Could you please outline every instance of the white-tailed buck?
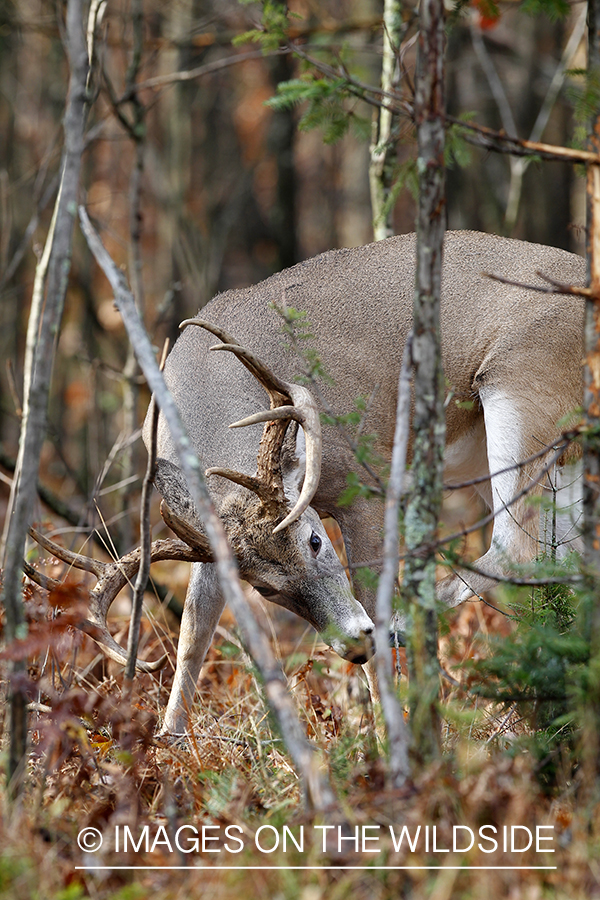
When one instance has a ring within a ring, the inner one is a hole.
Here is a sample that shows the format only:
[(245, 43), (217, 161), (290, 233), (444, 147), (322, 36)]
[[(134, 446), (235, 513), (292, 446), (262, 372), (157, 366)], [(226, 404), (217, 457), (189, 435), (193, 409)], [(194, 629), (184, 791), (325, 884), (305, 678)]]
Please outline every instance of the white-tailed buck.
[[(341, 527), (350, 565), (370, 564), (381, 556), (383, 503), (358, 498), (348, 507), (336, 504), (351, 470), (361, 471), (340, 429), (329, 425), (320, 430), (317, 399), (296, 381), (301, 366), (282, 335), (282, 321), (274, 307), (283, 303), (305, 313), (314, 336), (311, 342), (333, 382), (320, 385), (327, 406), (337, 414), (352, 412), (357, 397), (369, 398), (362, 430), (377, 435), (375, 450), (389, 459), (393, 439), (399, 366), (412, 315), (416, 248), (413, 234), (354, 249), (329, 252), (288, 269), (255, 286), (218, 295), (201, 312), (201, 319), (186, 327), (166, 361), (165, 376), (208, 477), (209, 489), (238, 561), (241, 576), (263, 595), (303, 616), (346, 659), (364, 663), (372, 654), (374, 595), (355, 584), (355, 596), (319, 517), (332, 515)], [(522, 497), (507, 509), (503, 507), (525, 488), (541, 481), (549, 453), (520, 468), (514, 465), (553, 443), (561, 432), (557, 422), (582, 404), (583, 302), (571, 296), (542, 294), (481, 276), (492, 272), (515, 282), (543, 284), (537, 271), (561, 283), (584, 284), (584, 260), (561, 250), (465, 231), (447, 234), (444, 251), (441, 323), (444, 371), (452, 395), (447, 407), (446, 483), (493, 475), (475, 486), (495, 515), (490, 549), (475, 564), (485, 575), (459, 571), (439, 583), (439, 598), (451, 607), (493, 585), (493, 576), (537, 555), (538, 524)], [(166, 424), (158, 420), (156, 484), (163, 498), (163, 516), (183, 541), (158, 542), (153, 555), (207, 560), (193, 565), (179, 640), (176, 676), (164, 722), (164, 732), (184, 733), (199, 671), (223, 609), (223, 601), (209, 549), (193, 507)], [(108, 634), (105, 616), (119, 584), (103, 576), (93, 600), (92, 616), (113, 656), (125, 657)], [(256, 416), (266, 406), (266, 390), (272, 411)]]

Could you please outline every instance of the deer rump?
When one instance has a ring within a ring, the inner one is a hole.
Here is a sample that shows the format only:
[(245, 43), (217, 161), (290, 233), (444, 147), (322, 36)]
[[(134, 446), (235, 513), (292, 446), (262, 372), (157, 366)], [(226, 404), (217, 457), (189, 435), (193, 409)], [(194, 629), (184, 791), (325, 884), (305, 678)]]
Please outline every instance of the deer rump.
[[(438, 596), (452, 606), (493, 585), (493, 575), (508, 571), (511, 563), (534, 559), (538, 549), (538, 525), (524, 499), (502, 508), (528, 484), (542, 482), (545, 456), (520, 469), (509, 467), (551, 445), (560, 433), (558, 422), (582, 404), (583, 302), (571, 296), (545, 294), (491, 280), (481, 273), (494, 273), (517, 283), (544, 284), (538, 272), (564, 284), (584, 284), (585, 260), (562, 250), (467, 231), (447, 233), (444, 247), (441, 318), (443, 365), (452, 396), (447, 406), (445, 481), (450, 484), (490, 474), (495, 477), (476, 486), (495, 516), (490, 550), (475, 564), (484, 574), (457, 571), (438, 584)], [(328, 252), (284, 271), (255, 286), (218, 295), (199, 313), (258, 356), (279, 378), (293, 385), (303, 365), (288, 346), (276, 308), (284, 305), (305, 313), (311, 336), (304, 346), (315, 350), (331, 381), (319, 384), (327, 405), (339, 416), (352, 411), (359, 396), (369, 401), (362, 432), (376, 434), (375, 451), (389, 460), (393, 439), (399, 370), (405, 339), (411, 325), (415, 275), (416, 236), (407, 234), (360, 248)], [(267, 597), (291, 609), (313, 624), (342, 656), (363, 663), (371, 654), (375, 596), (357, 585), (353, 596), (319, 519), (332, 515), (340, 525), (351, 567), (381, 556), (383, 504), (358, 498), (349, 508), (336, 505), (350, 471), (362, 472), (338, 428), (325, 425), (319, 447), (321, 473), (309, 506), (295, 522), (272, 534), (285, 512), (269, 516), (260, 497), (249, 486), (215, 473), (209, 479), (210, 492), (237, 556), (242, 577)], [(254, 476), (264, 423), (233, 429), (227, 427), (266, 408), (265, 389), (233, 354), (209, 352), (218, 341), (204, 329), (187, 327), (166, 361), (165, 376), (203, 467)], [(182, 731), (200, 667), (224, 605), (211, 562), (194, 565), (184, 611), (175, 684), (165, 719), (165, 731)], [(301, 425), (290, 424), (273, 466), (281, 475), (288, 512), (302, 490), (306, 446)], [(157, 436), (157, 485), (168, 507), (175, 490), (187, 494), (167, 427), (161, 416)]]

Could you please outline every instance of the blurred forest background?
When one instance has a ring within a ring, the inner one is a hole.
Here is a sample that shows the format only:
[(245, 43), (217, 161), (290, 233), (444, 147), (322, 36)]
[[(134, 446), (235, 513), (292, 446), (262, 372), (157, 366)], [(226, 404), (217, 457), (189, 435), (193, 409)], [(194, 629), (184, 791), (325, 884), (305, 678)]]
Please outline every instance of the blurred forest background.
[[(257, 9), (231, 1), (175, 0), (167, 5), (148, 0), (143, 5), (143, 46), (137, 75), (139, 104), (132, 105), (126, 97), (134, 41), (131, 8), (127, 2), (109, 2), (101, 28), (99, 93), (88, 122), (82, 195), (116, 262), (125, 267), (156, 345), (176, 336), (179, 321), (195, 312), (219, 290), (251, 284), (277, 270), (330, 248), (355, 246), (373, 240), (368, 178), (370, 110), (357, 101), (352, 113), (359, 125), (335, 144), (324, 144), (320, 130), (299, 131), (299, 110), (275, 112), (264, 105), (279, 83), (297, 74), (302, 64), (286, 56), (260, 58), (253, 45), (231, 46), (232, 38), (256, 24)], [(61, 40), (61, 4), (41, 0), (3, 1), (0, 5), (0, 421), (3, 464), (7, 472), (16, 453), (24, 340), (37, 253), (41, 252), (57, 189), (68, 72)], [(108, 288), (78, 234), (52, 392), (51, 429), (43, 467), (43, 482), (91, 524), (97, 502), (107, 521), (118, 520), (116, 544), (123, 550), (136, 541), (127, 519), (120, 518), (131, 502), (131, 490), (108, 494), (110, 487), (133, 478), (140, 467), (126, 441), (139, 424), (148, 396), (138, 401), (124, 331)], [(572, 79), (563, 72), (586, 66), (582, 34), (583, 4), (574, 3), (567, 18), (552, 22), (544, 15), (528, 15), (514, 3), (502, 7), (500, 19), (491, 22), (469, 5), (450, 23), (448, 37), (448, 106), (452, 115), (471, 113), (479, 123), (508, 130), (507, 107), (520, 136), (529, 137), (545, 104), (550, 114), (542, 138), (558, 145), (573, 141)], [(489, 231), (577, 250), (582, 248), (584, 182), (567, 163), (529, 164), (518, 189), (520, 161), (471, 147), (464, 165), (451, 167), (448, 174), (448, 226)], [(297, 2), (298, 36), (304, 36), (309, 47), (343, 54), (362, 81), (377, 85), (381, 76), (381, 4), (367, 1)], [(414, 231), (414, 201), (408, 189), (400, 191), (392, 218), (397, 233)], [(241, 61), (185, 80), (159, 83), (164, 75), (209, 67), (237, 55)], [(400, 122), (398, 166), (415, 157), (411, 125)], [(564, 48), (577, 28), (580, 38), (563, 61)], [(507, 217), (507, 204), (517, 191), (518, 209)], [(557, 99), (547, 97), (559, 70)], [(410, 72), (414, 49), (409, 40), (406, 61)]]
[[(300, 74), (304, 63), (287, 55), (262, 55), (256, 44), (231, 42), (259, 22), (258, 7), (229, 0), (109, 1), (103, 8), (81, 180), (81, 198), (117, 264), (124, 268), (156, 348), (218, 291), (249, 284), (326, 249), (360, 245), (374, 239), (368, 175), (372, 110), (357, 99), (350, 104), (351, 128), (334, 143), (301, 122), (303, 109), (277, 110), (265, 105), (280, 83)], [(201, 738), (190, 753), (156, 748), (151, 739), (157, 714), (164, 707), (173, 673), (138, 678), (134, 717), (121, 692), (121, 671), (102, 662), (92, 642), (59, 623), (46, 653), (52, 611), (41, 590), (27, 588), (32, 653), (27, 674), (40, 686), (34, 729), (27, 827), (19, 832), (0, 820), (0, 897), (147, 897), (189, 897), (208, 886), (209, 878), (143, 881), (139, 892), (119, 873), (97, 882), (75, 871), (77, 829), (87, 823), (101, 828), (119, 822), (238, 822), (285, 821), (298, 810), (298, 782), (265, 712), (253, 671), (225, 615), (201, 678)], [(51, 388), (50, 424), (42, 459), (37, 520), (69, 546), (92, 552), (92, 539), (121, 554), (138, 543), (139, 494), (145, 459), (139, 431), (149, 397), (133, 359), (113, 297), (76, 227), (69, 287)], [(45, 0), (0, 1), (0, 520), (4, 519), (18, 443), (25, 338), (35, 270), (46, 239), (58, 187), (68, 69), (64, 49), (64, 3)], [(464, 745), (454, 724), (474, 700), (455, 683), (444, 682), (444, 703), (456, 703), (444, 726), (444, 748), (456, 751), (456, 772), (426, 772), (417, 791), (402, 800), (412, 820), (477, 825), (488, 820), (512, 824), (555, 823), (565, 836), (558, 876), (474, 873), (468, 896), (589, 897), (598, 880), (569, 836), (574, 830), (570, 761), (547, 754), (552, 774), (540, 776), (539, 758), (509, 750), (541, 711), (477, 700)], [(565, 4), (564, 17), (553, 21), (536, 6), (475, 0), (448, 10), (447, 80), (448, 112), (493, 128), (560, 145), (580, 140), (581, 76), (585, 63), (585, 3)], [(569, 164), (524, 162), (454, 141), (448, 174), (448, 227), (493, 232), (583, 252), (585, 182)], [(267, 620), (279, 658), (283, 658), (309, 737), (327, 753), (329, 768), (349, 811), (370, 822), (383, 815), (382, 772), (360, 669), (317, 647), (303, 623), (296, 623), (307, 652), (297, 654), (301, 639)], [(382, 4), (368, 0), (291, 0), (297, 38), (312, 55), (342, 60), (361, 82), (379, 85), (382, 59)], [(286, 897), (456, 897), (454, 875), (378, 875), (376, 882), (342, 870), (290, 882), (271, 875), (252, 875), (253, 894)], [(441, 642), (442, 663), (448, 669), (480, 654), (473, 634), (510, 631), (506, 617), (483, 604), (467, 604)], [(400, 119), (396, 133), (394, 231), (414, 231), (414, 137), (411, 123)], [(159, 646), (173, 652), (174, 624), (157, 618), (145, 629), (140, 656)], [(403, 6), (406, 27), (403, 57), (409, 84), (414, 74), (414, 6), (412, 0)], [(157, 580), (183, 600), (188, 566), (158, 568)], [(228, 897), (248, 888), (232, 876)], [(128, 619), (121, 615), (119, 640), (123, 641)], [(169, 864), (169, 855), (154, 855), (151, 861)], [(329, 137), (338, 131), (333, 107)]]

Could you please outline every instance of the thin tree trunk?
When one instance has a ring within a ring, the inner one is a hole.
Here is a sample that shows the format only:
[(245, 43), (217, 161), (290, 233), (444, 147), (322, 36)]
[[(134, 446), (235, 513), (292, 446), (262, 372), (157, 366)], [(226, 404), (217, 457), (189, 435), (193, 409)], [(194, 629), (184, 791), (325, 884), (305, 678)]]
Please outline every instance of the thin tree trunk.
[[(374, 116), (372, 128), (372, 140), (370, 151), (369, 177), (374, 236), (375, 240), (384, 239), (394, 234), (393, 221), (393, 204), (389, 202), (393, 182), (392, 173), (397, 152), (394, 134), (394, 125), (397, 118), (388, 108), (380, 107)], [(382, 91), (388, 93), (392, 91), (395, 83), (396, 51), (400, 44), (402, 28), (402, 0), (385, 0), (384, 5), (383, 32), (383, 53), (381, 83)]]
[[(142, 225), (142, 198), (141, 194), (146, 130), (145, 121), (145, 109), (136, 90), (136, 82), (142, 63), (143, 34), (144, 24), (142, 0), (131, 0), (131, 17), (133, 37), (133, 50), (126, 77), (126, 91), (130, 99), (131, 113), (129, 135), (134, 144), (135, 160), (129, 183), (130, 208), (129, 213), (129, 271), (133, 294), (143, 320), (145, 313), (145, 301), (142, 271), (143, 267), (141, 251)], [(133, 350), (129, 345), (127, 358), (123, 372), (123, 430), (126, 435), (132, 435), (138, 425), (139, 388), (137, 382), (139, 371)], [(134, 503), (134, 497), (137, 487), (132, 479), (122, 493), (121, 507), (124, 514), (120, 525), (122, 546), (128, 550), (134, 542), (130, 510)], [(137, 473), (138, 455), (133, 444), (128, 444), (122, 455), (123, 481), (130, 479)]]
[[(600, 586), (600, 166), (591, 164), (587, 170), (587, 255), (589, 284), (592, 294), (586, 300), (584, 386), (584, 422), (587, 427), (584, 440), (583, 506), (584, 520), (584, 558), (588, 606), (585, 626), (590, 644), (590, 662), (584, 710), (582, 746), (584, 781), (588, 801), (593, 802), (600, 790), (600, 603), (598, 597)], [(588, 0), (589, 55), (588, 60), (588, 79), (600, 72), (600, 0)], [(589, 149), (600, 154), (600, 109), (590, 123)]]
[(420, 9), (420, 27), (417, 62), (415, 112), (418, 140), (419, 206), (418, 215), (417, 268), (414, 308), (413, 349), (415, 409), (413, 422), (414, 430), (413, 485), (405, 519), (405, 537), (408, 559), (405, 567), (404, 584), (408, 602), (407, 653), (410, 681), (411, 726), (414, 752), (424, 763), (435, 759), (440, 754), (440, 731), (438, 714), (439, 666), (437, 655), (437, 625), (434, 545), (441, 506), (444, 439), (445, 435), (444, 390), (440, 343), (440, 300), (442, 252), (445, 224), (444, 131), (444, 9), (442, 0), (423, 0)]
[[(294, 109), (274, 111), (270, 132), (269, 146), (275, 156), (277, 169), (276, 199), (271, 218), (271, 230), (278, 249), (278, 267), (282, 269), (292, 267), (299, 259), (297, 231), (297, 211), (296, 204), (297, 184), (294, 151), (296, 130)], [(294, 78), (293, 58), (291, 54), (277, 55), (271, 65), (272, 78), (275, 85)]]
[[(33, 513), (41, 451), (46, 432), (47, 404), (55, 350), (64, 304), (71, 261), (73, 225), (77, 210), (77, 196), (82, 155), (86, 105), (86, 84), (88, 65), (82, 0), (69, 0), (66, 17), (68, 54), (70, 66), (69, 92), (64, 121), (64, 146), (61, 184), (45, 249), (36, 274), (27, 338), (23, 416), (16, 470), (12, 486), (4, 552), (4, 578), (1, 599), (6, 611), (6, 637), (9, 642), (24, 635), (26, 627), (21, 594), (22, 563), (28, 527)], [(10, 691), (8, 725), (10, 736), (10, 750), (8, 776), (11, 793), (18, 791), (18, 774), (22, 769), (27, 746), (26, 698), (16, 682)]]

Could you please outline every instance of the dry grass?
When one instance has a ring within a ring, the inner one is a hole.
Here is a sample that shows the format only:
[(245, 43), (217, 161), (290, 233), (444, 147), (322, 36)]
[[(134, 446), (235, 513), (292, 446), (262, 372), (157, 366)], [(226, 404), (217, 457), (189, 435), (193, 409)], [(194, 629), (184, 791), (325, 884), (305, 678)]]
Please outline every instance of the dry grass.
[[(445, 760), (395, 796), (384, 789), (384, 767), (362, 671), (327, 651), (296, 618), (252, 598), (276, 653), (282, 659), (308, 734), (329, 771), (340, 805), (327, 821), (315, 823), (303, 807), (297, 778), (263, 701), (250, 661), (246, 658), (230, 618), (225, 614), (200, 679), (198, 696), (191, 713), (195, 737), (185, 746), (172, 746), (153, 736), (171, 686), (172, 664), (157, 676), (139, 675), (128, 697), (118, 667), (105, 662), (90, 639), (72, 629), (73, 616), (56, 612), (81, 600), (73, 586), (51, 599), (36, 588), (29, 589), (30, 640), (20, 648), (29, 661), (28, 675), (32, 700), (30, 759), (20, 806), (10, 811), (4, 801), (0, 833), (0, 898), (71, 900), (76, 897), (170, 900), (197, 896), (235, 898), (246, 894), (286, 898), (435, 898), (587, 898), (600, 896), (598, 809), (584, 811), (578, 804), (578, 778), (565, 765), (564, 781), (546, 795), (536, 777), (535, 758), (523, 749), (514, 753), (515, 740), (529, 728), (517, 709), (508, 710), (470, 698), (459, 663), (482, 651), (481, 636), (509, 629), (505, 617), (483, 604), (469, 603), (454, 614), (449, 633), (442, 640), (442, 665), (461, 685), (445, 681)], [(351, 837), (356, 826), (380, 826), (380, 835), (387, 835), (390, 828), (436, 826), (438, 847), (451, 847), (453, 826), (482, 827), (554, 825), (556, 853), (544, 857), (556, 870), (456, 870), (453, 866), (539, 864), (540, 856), (530, 852), (508, 857), (500, 852), (426, 853), (422, 843), (414, 854), (404, 845), (398, 852), (382, 838), (379, 854), (355, 853), (349, 841), (340, 854), (333, 839), (324, 853), (317, 824), (342, 824)], [(158, 605), (152, 605), (143, 627), (143, 655), (152, 659), (167, 649), (174, 660), (173, 622)], [(220, 837), (219, 852), (183, 853), (154, 838), (161, 830), (172, 837), (184, 824)], [(253, 844), (259, 828), (266, 846), (287, 825), (297, 837), (303, 825), (306, 839), (302, 854), (290, 844), (285, 852), (262, 853)], [(79, 831), (93, 826), (106, 837), (99, 853), (83, 853), (76, 842)], [(117, 851), (114, 838), (127, 826), (135, 837), (147, 826), (149, 845)], [(241, 853), (225, 853), (223, 839), (227, 828), (245, 844)], [(126, 638), (126, 616), (111, 618), (111, 626), (122, 644)], [(372, 868), (429, 865), (434, 861), (446, 866), (441, 870)], [(251, 867), (302, 865), (301, 870)], [(130, 871), (117, 866), (161, 866)], [(234, 871), (218, 869), (225, 864), (243, 867)]]

